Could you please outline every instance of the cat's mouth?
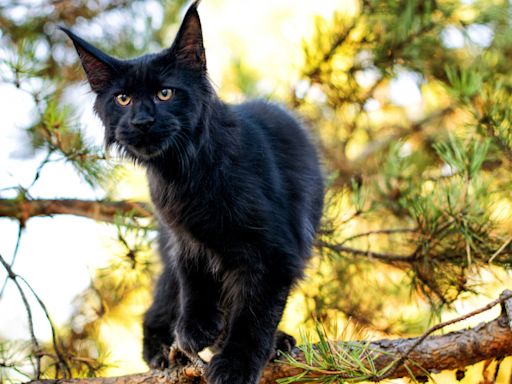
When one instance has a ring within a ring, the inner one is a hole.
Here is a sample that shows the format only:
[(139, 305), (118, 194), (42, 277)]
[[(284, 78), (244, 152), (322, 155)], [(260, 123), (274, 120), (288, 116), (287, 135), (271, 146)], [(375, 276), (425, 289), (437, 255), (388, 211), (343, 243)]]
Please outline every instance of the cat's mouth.
[(118, 142), (130, 153), (136, 157), (145, 160), (156, 158), (164, 154), (166, 150), (170, 147), (173, 141), (172, 135), (168, 134), (164, 136), (158, 135), (141, 135), (140, 134), (134, 135), (129, 135), (120, 133), (117, 138)]
[(168, 138), (157, 144), (153, 143), (144, 145), (128, 145), (131, 151), (133, 152), (143, 159), (147, 160), (158, 157), (164, 154), (166, 150), (171, 146), (172, 140), (171, 138)]

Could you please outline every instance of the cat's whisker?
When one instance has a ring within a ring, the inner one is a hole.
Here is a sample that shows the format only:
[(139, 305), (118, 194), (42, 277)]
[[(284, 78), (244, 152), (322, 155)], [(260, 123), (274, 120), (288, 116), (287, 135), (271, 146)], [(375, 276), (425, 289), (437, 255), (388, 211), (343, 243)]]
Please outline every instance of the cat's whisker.
[(181, 143), (180, 138), (179, 132), (175, 135), (173, 139), (174, 144), (173, 149), (175, 149), (178, 156), (177, 157), (180, 175), (183, 177), (185, 172), (186, 167), (185, 163), (186, 159), (186, 157), (184, 153), (184, 150)]

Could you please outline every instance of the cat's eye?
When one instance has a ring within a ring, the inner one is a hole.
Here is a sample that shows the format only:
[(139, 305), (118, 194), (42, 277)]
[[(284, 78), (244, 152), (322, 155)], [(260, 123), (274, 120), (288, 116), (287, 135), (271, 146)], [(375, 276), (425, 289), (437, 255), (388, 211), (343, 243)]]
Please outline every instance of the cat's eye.
[(172, 89), (166, 88), (164, 88), (157, 92), (157, 96), (159, 100), (163, 101), (167, 101), (171, 99), (173, 95), (173, 93)]
[(119, 94), (115, 96), (115, 98), (116, 102), (121, 106), (125, 107), (125, 106), (129, 105), (132, 99), (131, 97), (125, 94)]

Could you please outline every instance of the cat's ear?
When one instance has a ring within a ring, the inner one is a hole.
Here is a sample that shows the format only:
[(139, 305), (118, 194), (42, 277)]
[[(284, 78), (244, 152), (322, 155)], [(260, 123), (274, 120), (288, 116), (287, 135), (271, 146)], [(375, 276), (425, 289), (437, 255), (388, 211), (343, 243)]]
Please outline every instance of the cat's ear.
[(109, 86), (120, 69), (121, 63), (120, 61), (106, 54), (81, 38), (66, 28), (59, 26), (59, 27), (72, 41), (76, 49), (87, 77), (89, 83), (93, 91), (97, 93)]
[(200, 19), (197, 10), (200, 0), (198, 0), (193, 2), (187, 11), (173, 44), (169, 50), (178, 67), (189, 69), (197, 70), (202, 72), (206, 72), (206, 59)]

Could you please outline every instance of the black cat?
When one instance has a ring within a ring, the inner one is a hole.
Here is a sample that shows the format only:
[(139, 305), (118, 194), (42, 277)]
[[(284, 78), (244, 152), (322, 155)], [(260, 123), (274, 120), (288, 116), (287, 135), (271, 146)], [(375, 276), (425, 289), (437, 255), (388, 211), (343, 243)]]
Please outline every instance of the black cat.
[(252, 101), (237, 105), (227, 105), (218, 98), (207, 77), (201, 26), (195, 1), (188, 10), (172, 46), (162, 52), (128, 60), (118, 60), (100, 51), (68, 30), (64, 29), (75, 45), (92, 89), (97, 95), (94, 108), (105, 126), (105, 147), (115, 146), (125, 155), (147, 168), (151, 195), (161, 227), (160, 250), (165, 267), (157, 285), (154, 301), (144, 319), (144, 358), (152, 367), (165, 363), (164, 348), (176, 340), (180, 349), (190, 354), (217, 343), (218, 350), (208, 366), (207, 379), (209, 384), (253, 384), (258, 382), (263, 368), (273, 351), (275, 333), (291, 288), (302, 275), (321, 216), (323, 200), (323, 181), (315, 150), (301, 124), (285, 109), (266, 101)]

